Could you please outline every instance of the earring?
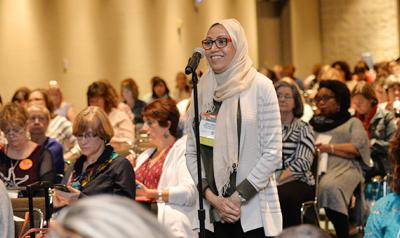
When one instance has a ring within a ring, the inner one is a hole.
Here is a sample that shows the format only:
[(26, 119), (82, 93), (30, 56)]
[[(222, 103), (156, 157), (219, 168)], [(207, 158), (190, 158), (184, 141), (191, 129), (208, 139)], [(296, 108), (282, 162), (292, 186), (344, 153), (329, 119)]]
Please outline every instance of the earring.
[(165, 133), (164, 131), (163, 138), (166, 139), (169, 137), (169, 133), (166, 131)]

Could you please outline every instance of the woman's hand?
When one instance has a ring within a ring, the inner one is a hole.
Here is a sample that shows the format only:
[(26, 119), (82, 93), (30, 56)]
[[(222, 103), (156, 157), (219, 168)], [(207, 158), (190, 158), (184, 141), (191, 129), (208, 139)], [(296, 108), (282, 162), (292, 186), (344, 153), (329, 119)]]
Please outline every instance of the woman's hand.
[(150, 198), (149, 195), (149, 190), (151, 189), (149, 189), (142, 183), (137, 180), (136, 181), (136, 196)]
[(328, 153), (332, 152), (330, 150), (330, 145), (328, 144), (323, 144), (319, 143), (315, 145), (317, 146), (316, 147), (319, 149), (320, 153)]
[(221, 219), (221, 223), (234, 223), (240, 219), (240, 200), (238, 196), (232, 195), (231, 197), (227, 198), (216, 196), (211, 190), (207, 189), (206, 192), (206, 196), (207, 200), (211, 203), (216, 210), (218, 214)]
[(64, 192), (56, 189), (52, 190), (54, 191), (53, 196), (53, 206), (57, 208), (62, 207), (69, 205), (77, 200), (78, 200), (79, 197), (81, 192), (79, 190), (75, 189), (70, 186), (68, 186), (68, 190), (69, 188), (70, 192)]

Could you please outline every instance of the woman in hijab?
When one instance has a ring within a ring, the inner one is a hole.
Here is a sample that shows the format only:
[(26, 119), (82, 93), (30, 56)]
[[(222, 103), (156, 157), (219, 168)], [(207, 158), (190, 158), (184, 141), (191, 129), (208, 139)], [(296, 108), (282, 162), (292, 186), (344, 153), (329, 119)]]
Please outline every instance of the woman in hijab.
[[(357, 186), (364, 181), (364, 179), (361, 168), (361, 164), (370, 165), (370, 153), (368, 137), (362, 123), (359, 119), (352, 117), (348, 111), (350, 104), (350, 94), (349, 90), (345, 84), (337, 80), (324, 80), (320, 82), (318, 91), (314, 99), (319, 112), (311, 119), (310, 123), (313, 127), (316, 135), (317, 146), (322, 154), (327, 152), (328, 156), (326, 173), (321, 178), (319, 186), (319, 206), (325, 208), (326, 214), (333, 224), (335, 228), (337, 237), (345, 238), (349, 236), (349, 232), (348, 209), (351, 197)], [(322, 134), (331, 140), (325, 144), (318, 143), (318, 137)]]
[[(200, 149), (203, 165), (201, 186), (205, 196), (206, 220), (207, 236), (212, 237), (213, 230), (215, 237), (256, 237), (275, 236), (279, 234), (282, 228), (282, 219), (274, 174), (275, 170), (280, 166), (282, 153), (282, 141), (280, 115), (277, 98), (272, 81), (256, 71), (248, 54), (248, 45), (243, 28), (237, 20), (233, 19), (219, 21), (211, 25), (205, 39), (202, 43), (208, 63), (208, 68), (200, 80), (199, 87), (200, 139)], [(189, 128), (189, 132), (186, 155), (188, 168), (193, 178), (197, 184), (196, 148), (193, 128)], [(188, 126), (193, 126), (193, 106), (189, 114)]]

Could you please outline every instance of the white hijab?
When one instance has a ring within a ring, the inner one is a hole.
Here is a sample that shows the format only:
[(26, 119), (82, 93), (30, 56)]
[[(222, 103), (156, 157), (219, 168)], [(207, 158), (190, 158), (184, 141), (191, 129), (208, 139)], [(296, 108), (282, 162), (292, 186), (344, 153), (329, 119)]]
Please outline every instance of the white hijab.
[[(213, 151), (213, 162), (215, 182), (219, 193), (221, 196), (224, 186), (229, 183), (229, 177), (233, 170), (233, 166), (238, 164), (238, 145), (237, 116), (238, 100), (241, 93), (250, 87), (257, 72), (253, 65), (252, 61), (248, 55), (248, 45), (244, 31), (239, 22), (235, 19), (228, 19), (214, 22), (212, 25), (219, 24), (223, 26), (227, 31), (232, 40), (233, 45), (236, 50), (235, 55), (225, 71), (216, 75), (209, 65), (204, 75), (199, 79), (199, 112), (204, 112), (213, 108), (213, 99), (219, 102), (223, 102), (218, 114)], [(188, 125), (192, 125), (194, 112), (193, 106), (190, 107), (190, 117)]]

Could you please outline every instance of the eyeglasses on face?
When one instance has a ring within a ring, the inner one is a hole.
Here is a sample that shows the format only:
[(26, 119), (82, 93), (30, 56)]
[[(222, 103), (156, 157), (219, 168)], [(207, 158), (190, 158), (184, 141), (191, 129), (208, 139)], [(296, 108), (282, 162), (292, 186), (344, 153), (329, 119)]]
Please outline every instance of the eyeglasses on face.
[(97, 134), (89, 132), (84, 134), (79, 134), (75, 137), (78, 137), (76, 138), (81, 140), (84, 139), (92, 139), (98, 136), (97, 135)]
[(325, 103), (329, 101), (330, 99), (334, 99), (336, 97), (334, 96), (317, 96), (314, 98), (314, 102), (318, 104), (318, 103), (322, 102)]
[(284, 99), (287, 100), (292, 99), (294, 98), (290, 95), (289, 94), (285, 94), (277, 93), (277, 98), (280, 99)]
[(211, 49), (213, 44), (215, 43), (216, 47), (220, 49), (226, 47), (228, 43), (228, 42), (232, 42), (232, 39), (230, 38), (222, 37), (218, 37), (218, 38), (214, 40), (208, 39), (206, 39), (202, 41), (202, 45), (205, 50), (207, 50)]
[(15, 127), (11, 128), (8, 128), (3, 130), (3, 133), (7, 136), (11, 135), (9, 134), (15, 134), (13, 135), (20, 134), (22, 131), (23, 133), (24, 128), (22, 127)]

